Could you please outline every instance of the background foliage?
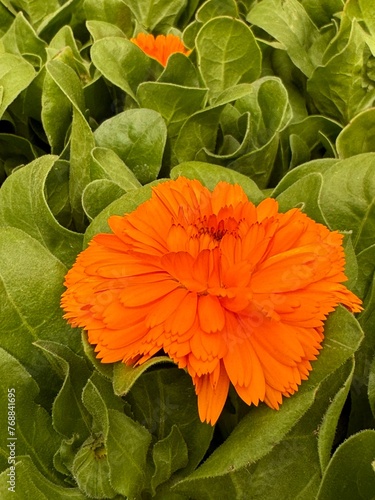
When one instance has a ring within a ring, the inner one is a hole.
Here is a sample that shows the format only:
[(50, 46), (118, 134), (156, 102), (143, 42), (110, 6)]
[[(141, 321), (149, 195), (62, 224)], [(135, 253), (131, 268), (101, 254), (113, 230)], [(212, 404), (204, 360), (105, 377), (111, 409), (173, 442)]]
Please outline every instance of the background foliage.
[[(375, 490), (375, 314), (375, 137), (375, 4), (366, 0), (137, 0), (0, 0), (0, 381), (0, 494), (1, 498), (122, 499), (204, 500), (222, 498), (245, 499), (373, 499)], [(365, 310), (356, 318), (340, 307), (327, 321), (324, 348), (307, 383), (276, 412), (264, 406), (248, 408), (232, 393), (215, 430), (199, 421), (191, 379), (164, 357), (152, 359), (138, 369), (98, 363), (84, 335), (65, 324), (59, 305), (65, 273), (94, 234), (108, 230), (107, 216), (131, 211), (150, 196), (152, 184), (179, 175), (196, 178), (211, 189), (220, 180), (239, 183), (255, 204), (269, 194), (277, 199), (283, 212), (297, 205), (317, 221), (345, 232), (348, 286), (364, 300)], [(139, 31), (180, 35), (192, 52), (188, 59), (179, 53), (171, 56), (165, 69), (128, 40)], [(8, 492), (7, 388), (16, 388), (17, 448), (16, 493)]]

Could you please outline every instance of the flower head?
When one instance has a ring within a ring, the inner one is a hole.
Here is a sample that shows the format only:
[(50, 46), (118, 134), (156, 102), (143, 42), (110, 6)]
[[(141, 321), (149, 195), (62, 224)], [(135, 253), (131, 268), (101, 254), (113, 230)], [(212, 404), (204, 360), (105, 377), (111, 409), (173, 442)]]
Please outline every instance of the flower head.
[(139, 33), (136, 38), (131, 38), (131, 42), (132, 42), (142, 49), (144, 53), (160, 62), (164, 66), (166, 66), (168, 58), (172, 53), (179, 52), (189, 56), (190, 51), (186, 49), (181, 40), (178, 36), (172, 34), (164, 35), (159, 35), (155, 37), (150, 34)]
[(198, 398), (200, 420), (214, 424), (220, 415), (231, 383), (241, 398), (248, 404), (264, 401), (276, 410), (284, 397), (293, 394), (311, 369), (310, 361), (315, 360), (321, 347), (325, 317), (340, 303), (353, 312), (361, 311), (360, 300), (341, 283), (345, 281), (342, 236), (315, 222), (296, 208), (280, 214), (275, 199), (266, 199), (257, 206), (250, 202), (240, 186), (221, 182), (211, 192), (198, 181), (180, 178), (154, 186), (152, 197), (130, 214), (110, 217), (109, 224), (114, 234), (97, 234), (67, 274), (62, 302), (66, 318), (72, 325), (87, 329), (89, 342), (96, 345), (97, 356), (104, 362), (121, 361), (129, 365), (141, 364), (160, 350), (164, 350), (181, 368), (186, 368), (193, 380)]

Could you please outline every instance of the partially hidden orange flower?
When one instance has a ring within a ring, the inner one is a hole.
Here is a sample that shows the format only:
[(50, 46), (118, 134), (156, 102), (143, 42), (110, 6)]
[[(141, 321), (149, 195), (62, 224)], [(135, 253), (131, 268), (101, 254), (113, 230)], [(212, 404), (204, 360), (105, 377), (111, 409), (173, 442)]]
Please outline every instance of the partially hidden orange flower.
[(187, 56), (190, 54), (190, 50), (186, 49), (180, 38), (178, 36), (171, 34), (154, 36), (150, 34), (139, 33), (136, 38), (131, 38), (130, 41), (137, 45), (144, 53), (160, 62), (164, 66), (166, 66), (169, 56), (174, 53), (179, 52)]
[(240, 186), (221, 182), (211, 192), (198, 181), (180, 177), (176, 180), (164, 182), (153, 188), (152, 197), (128, 215), (109, 217), (109, 225), (114, 234), (97, 234), (66, 276), (62, 305), (70, 325), (84, 328), (100, 359), (106, 363), (121, 361), (129, 365), (141, 364), (163, 349), (180, 368), (186, 368), (193, 380), (197, 394), (200, 419), (215, 424), (226, 401), (230, 382), (246, 404), (264, 402), (276, 410), (284, 397), (293, 394), (312, 368), (310, 362), (317, 358), (323, 338), (324, 319), (340, 303), (353, 312), (361, 311), (361, 301), (341, 283), (345, 281), (342, 235), (314, 221), (297, 209), (279, 214), (277, 202), (269, 197), (256, 207), (247, 197)]

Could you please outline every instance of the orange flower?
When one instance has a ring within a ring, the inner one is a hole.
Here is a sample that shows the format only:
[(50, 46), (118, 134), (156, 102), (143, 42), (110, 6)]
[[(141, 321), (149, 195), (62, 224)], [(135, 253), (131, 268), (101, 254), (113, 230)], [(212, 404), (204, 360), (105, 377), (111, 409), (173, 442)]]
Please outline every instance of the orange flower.
[(180, 52), (188, 56), (191, 51), (187, 50), (178, 36), (172, 34), (166, 35), (158, 35), (155, 39), (154, 35), (141, 33), (137, 35), (137, 37), (129, 40), (142, 49), (144, 53), (160, 62), (164, 66), (166, 66), (169, 56), (174, 53)]
[(121, 361), (129, 365), (141, 364), (162, 349), (182, 368), (187, 368), (195, 384), (200, 419), (213, 424), (218, 420), (231, 382), (239, 396), (248, 404), (264, 401), (271, 407), (277, 409), (284, 396), (292, 395), (311, 370), (311, 361), (316, 359), (323, 339), (323, 323), (328, 314), (340, 303), (355, 312), (361, 311), (361, 301), (340, 282), (345, 281), (342, 234), (331, 232), (296, 209), (278, 214), (278, 203), (273, 199), (266, 199), (256, 207), (248, 200), (241, 186), (220, 182), (212, 193), (199, 182), (181, 177), (154, 187), (152, 197), (130, 214), (110, 217), (109, 224), (114, 234), (97, 234), (66, 276), (66, 290), (62, 298), (65, 317), (71, 324), (87, 329), (89, 342), (95, 344), (98, 357), (105, 363)]

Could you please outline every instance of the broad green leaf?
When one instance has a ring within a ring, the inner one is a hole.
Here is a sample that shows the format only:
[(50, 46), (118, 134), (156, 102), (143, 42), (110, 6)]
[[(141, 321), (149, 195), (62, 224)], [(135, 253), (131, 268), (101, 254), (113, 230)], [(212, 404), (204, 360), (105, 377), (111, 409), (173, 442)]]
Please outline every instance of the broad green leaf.
[(0, 450), (0, 460), (2, 468), (12, 465), (7, 462), (13, 448), (14, 458), (29, 455), (38, 469), (48, 480), (59, 482), (59, 476), (53, 468), (53, 456), (60, 443), (60, 438), (52, 428), (50, 416), (45, 409), (35, 402), (39, 392), (38, 385), (20, 362), (4, 350), (0, 348), (0, 373), (2, 382), (0, 390), (2, 408), (7, 409), (12, 400), (8, 394), (12, 394), (14, 400), (15, 424), (8, 416), (8, 411), (3, 411), (0, 417), (0, 435), (1, 439)]
[[(72, 223), (71, 209), (69, 195), (69, 170), (70, 166), (68, 161), (63, 160), (57, 160), (53, 165), (48, 174), (44, 186), (44, 193), (49, 209), (58, 223), (65, 228), (70, 228)], [(77, 244), (72, 246), (78, 251), (81, 249), (82, 237), (76, 233), (73, 233), (77, 239)], [(75, 257), (72, 254), (72, 259)]]
[[(49, 155), (45, 155), (13, 173), (3, 184), (0, 194), (0, 225), (5, 226), (12, 226), (21, 229), (40, 243), (65, 265), (70, 266), (73, 262), (77, 254), (82, 249), (82, 235), (71, 231), (60, 225), (52, 213), (47, 201), (46, 185), (49, 174), (53, 172), (53, 184), (63, 183), (65, 173), (64, 167), (60, 163), (55, 164), (57, 157)], [(49, 191), (55, 187), (49, 181)], [(59, 172), (61, 168), (61, 178)]]
[[(69, 25), (72, 15), (82, 1), (80, 0), (66, 0), (60, 7), (60, 3), (57, 3), (57, 10), (55, 7), (56, 5), (55, 0), (50, 4), (48, 15), (44, 16), (38, 27), (37, 32), (40, 37), (48, 42), (52, 39), (55, 34), (64, 26)], [(43, 2), (44, 7), (47, 2)], [(39, 0), (38, 4), (42, 2)]]
[(215, 148), (220, 116), (225, 104), (221, 104), (212, 107), (208, 107), (191, 115), (182, 126), (172, 151), (172, 165), (178, 163), (195, 160), (198, 152), (204, 148), (212, 152)]
[(120, 198), (109, 205), (93, 220), (87, 229), (84, 238), (84, 245), (85, 247), (95, 234), (102, 233), (106, 233), (110, 232), (108, 224), (108, 218), (112, 215), (120, 215), (122, 216), (135, 210), (138, 206), (140, 204), (147, 200), (151, 197), (151, 185), (147, 185), (135, 190), (131, 191), (125, 194)]
[(324, 174), (324, 178), (320, 201), (323, 214), (328, 223), (332, 228), (344, 231), (352, 231), (352, 238), (354, 247), (357, 253), (375, 243), (374, 235), (375, 225), (374, 221), (375, 205), (374, 201), (375, 191), (374, 173), (375, 169), (375, 153), (368, 153), (342, 160), (334, 165)]
[(165, 122), (158, 112), (147, 109), (129, 109), (107, 120), (102, 124), (98, 128), (95, 132), (95, 141), (98, 146), (112, 149), (131, 170), (142, 184), (155, 180), (159, 172), (161, 165), (167, 133)]
[(331, 22), (334, 15), (342, 11), (344, 7), (344, 0), (302, 0), (301, 2), (309, 16), (312, 20), (319, 28), (323, 26), (327, 25)]
[(270, 179), (278, 150), (279, 142), (278, 135), (274, 135), (267, 143), (256, 149), (239, 157), (228, 164), (228, 168), (232, 169), (251, 178), (260, 188), (266, 188)]
[(84, 83), (90, 82), (89, 64), (86, 60), (82, 58), (80, 51), (75, 40), (73, 31), (70, 26), (63, 26), (53, 38), (49, 44), (47, 51), (50, 59), (56, 58), (60, 59), (74, 70), (79, 78)]
[(12, 25), (5, 35), (5, 36), (1, 38), (1, 42), (6, 52), (23, 56), (32, 55), (30, 54), (37, 56), (41, 62), (46, 60), (46, 43), (37, 36), (33, 28), (26, 19), (23, 13), (21, 11), (16, 17)]
[(84, 7), (85, 17), (88, 22), (93, 21), (100, 21), (112, 26), (114, 29), (116, 28), (128, 36), (132, 35), (132, 24), (131, 11), (122, 0), (84, 0)]
[(14, 15), (12, 15), (11, 10), (8, 10), (7, 6), (6, 6), (2, 3), (0, 3), (0, 37), (4, 35), (12, 24), (14, 20)]
[(158, 356), (151, 358), (142, 364), (136, 367), (128, 366), (123, 363), (118, 363), (114, 365), (113, 370), (113, 387), (115, 394), (121, 396), (125, 396), (129, 391), (140, 376), (149, 368), (157, 364), (164, 363), (174, 363), (169, 357), (165, 356)]
[(368, 292), (372, 283), (373, 278), (375, 271), (375, 244), (374, 244), (361, 251), (357, 256), (358, 268), (358, 275), (355, 287), (355, 292), (360, 298), (364, 299)]
[(42, 0), (18, 0), (16, 3), (23, 11), (34, 27), (36, 27), (46, 18), (60, 8), (60, 4), (57, 0), (53, 0), (46, 2)]
[(341, 123), (346, 124), (357, 114), (372, 105), (375, 95), (375, 91), (367, 82), (363, 71), (365, 42), (364, 32), (355, 20), (350, 23), (346, 20), (337, 36), (332, 42), (325, 55), (324, 65), (317, 67), (307, 83), (307, 90), (320, 113)]
[(0, 120), (8, 106), (12, 103), (21, 92), (28, 87), (36, 75), (35, 71), (32, 65), (27, 62), (24, 58), (18, 55), (7, 53), (0, 53), (0, 89), (2, 86), (2, 97), (0, 100)]
[(29, 456), (24, 456), (16, 463), (16, 485), (13, 492), (8, 489), (10, 485), (6, 483), (9, 478), (9, 468), (0, 474), (0, 495), (3, 500), (25, 500), (25, 491), (30, 498), (36, 499), (73, 500), (85, 500), (87, 497), (77, 488), (65, 487), (50, 481), (46, 475), (37, 469)]
[(94, 218), (105, 208), (111, 203), (120, 197), (126, 192), (116, 183), (107, 179), (98, 179), (89, 183), (85, 188), (82, 195), (82, 203), (85, 213), (90, 221)]
[(100, 438), (89, 437), (79, 450), (76, 455), (73, 462), (72, 473), (81, 491), (85, 494), (86, 498), (100, 498), (111, 499), (116, 496), (116, 492), (112, 487), (110, 483), (110, 472), (108, 460), (102, 439)]
[(182, 86), (195, 87), (200, 87), (200, 78), (196, 68), (192, 61), (186, 55), (177, 52), (172, 54), (168, 59), (166, 67), (158, 79), (158, 82), (163, 83), (168, 83)]
[(197, 409), (197, 400), (191, 379), (185, 372), (175, 367), (158, 369), (146, 373), (139, 377), (127, 395), (126, 400), (130, 403), (135, 419), (148, 429), (156, 442), (160, 442), (170, 434), (173, 426), (177, 426), (188, 448), (188, 464), (181, 473), (185, 475), (193, 471), (201, 461), (207, 450), (213, 434), (213, 426), (200, 422)]
[(368, 394), (370, 405), (375, 419), (375, 357), (374, 357), (370, 367), (369, 380), (368, 390)]
[(375, 6), (371, 1), (370, 3), (365, 0), (358, 0), (358, 3), (360, 8), (363, 15), (363, 18), (372, 36), (374, 36), (375, 34)]
[(139, 84), (147, 78), (149, 72), (151, 61), (135, 44), (124, 38), (120, 37), (109, 37), (95, 41), (91, 49), (91, 55), (92, 61), (96, 68), (102, 73), (104, 77), (127, 93), (134, 99)]
[[(294, 168), (297, 166), (307, 162), (316, 157), (322, 156), (327, 157), (327, 154), (322, 154), (322, 145), (324, 145), (324, 138), (327, 137), (334, 143), (342, 128), (339, 123), (319, 115), (311, 115), (301, 121), (295, 122), (289, 125), (283, 132), (281, 137), (281, 141), (283, 152), (284, 169)], [(296, 141), (300, 141), (305, 145), (306, 151), (306, 158), (302, 161), (298, 155), (298, 145)]]
[(188, 449), (182, 434), (177, 425), (173, 425), (169, 434), (163, 439), (155, 443), (152, 450), (153, 461), (155, 465), (155, 471), (151, 480), (151, 486), (154, 492), (159, 485), (169, 479), (173, 473), (180, 469), (185, 467), (188, 463)]
[(296, 181), (314, 172), (323, 173), (338, 162), (338, 159), (332, 159), (330, 158), (326, 159), (324, 158), (322, 159), (313, 160), (297, 167), (292, 170), (286, 174), (272, 192), (272, 197), (276, 197), (285, 190), (289, 187), (293, 185)]
[(320, 197), (323, 181), (323, 176), (319, 173), (315, 172), (301, 178), (285, 190), (276, 198), (279, 204), (280, 211), (284, 212), (296, 207), (301, 208), (302, 211), (317, 222), (324, 224), (327, 224), (320, 208)]
[(228, 17), (217, 17), (207, 22), (198, 33), (196, 40), (196, 47), (198, 59), (198, 65), (204, 81), (210, 92), (210, 96), (213, 101), (226, 89), (240, 83), (249, 83), (257, 79), (261, 72), (261, 52), (253, 34), (247, 25), (239, 20)]
[(238, 9), (235, 0), (208, 0), (197, 10), (196, 14), (196, 18), (198, 22), (204, 23), (208, 21), (213, 18), (223, 16), (229, 16), (234, 18), (238, 17)]
[(46, 386), (46, 374), (50, 374), (50, 367), (41, 351), (32, 344), (39, 339), (56, 341), (70, 347), (76, 352), (80, 350), (80, 339), (62, 317), (62, 312), (60, 308), (60, 297), (63, 290), (62, 285), (67, 268), (41, 244), (23, 231), (12, 227), (8, 228), (0, 228), (0, 290), (1, 298), (0, 321), (2, 332), (0, 339), (0, 345), (19, 360), (35, 379), (43, 392), (53, 390), (56, 382), (53, 376)]
[(73, 115), (71, 136), (70, 157), (70, 194), (73, 218), (79, 230), (84, 228), (84, 215), (81, 202), (81, 198), (83, 190), (90, 181), (90, 167), (91, 159), (90, 154), (95, 145), (93, 135), (84, 115), (83, 112), (85, 106), (83, 94), (82, 85), (74, 70), (59, 60), (52, 60), (47, 65), (47, 70), (71, 104), (73, 109)]
[[(344, 307), (340, 307), (326, 320), (323, 348), (317, 360), (313, 364), (313, 368), (308, 380), (304, 382), (297, 393), (285, 400), (277, 412), (262, 405), (258, 408), (252, 407), (249, 412), (240, 422), (223, 444), (192, 474), (176, 486), (176, 491), (186, 493), (211, 491), (214, 496), (231, 484), (231, 491), (235, 491), (244, 486), (244, 475), (239, 475), (238, 482), (233, 477), (233, 484), (229, 483), (234, 474), (263, 458), (274, 449), (314, 403), (317, 389), (324, 380), (347, 361), (357, 349), (363, 336), (360, 326), (351, 314)], [(201, 498), (205, 498), (202, 492)], [(252, 446), (247, 445), (252, 442)]]
[[(56, 431), (67, 438), (75, 437), (75, 439), (81, 443), (89, 436), (91, 427), (90, 416), (82, 403), (81, 395), (83, 388), (86, 384), (91, 373), (84, 358), (76, 354), (67, 347), (65, 345), (50, 341), (38, 341), (34, 344), (41, 349), (49, 361), (53, 369), (59, 376), (63, 382), (61, 389), (55, 399), (52, 408), (53, 425)], [(76, 335), (79, 333), (72, 330), (71, 335)], [(65, 411), (69, 407), (69, 412)]]
[(141, 187), (141, 185), (133, 173), (125, 164), (113, 150), (105, 148), (95, 147), (91, 153), (92, 158), (91, 169), (91, 177), (93, 180), (98, 179), (107, 179), (111, 180), (120, 186), (125, 192)]
[(148, 31), (162, 31), (174, 25), (174, 23), (181, 12), (186, 5), (186, 0), (156, 0), (151, 2), (148, 0), (124, 0), (124, 2), (132, 11), (139, 25)]
[(91, 20), (86, 22), (87, 29), (95, 42), (104, 38), (113, 37), (122, 37), (126, 38), (124, 33), (116, 25), (112, 24), (102, 21)]
[(151, 440), (151, 436), (145, 428), (124, 414), (112, 409), (108, 409), (108, 416), (109, 430), (106, 444), (107, 454), (110, 471), (111, 483), (114, 489), (119, 493), (129, 498), (134, 498), (145, 488), (147, 480), (146, 475), (146, 459), (147, 453)]
[(310, 77), (315, 69), (308, 50), (319, 35), (319, 31), (307, 14), (301, 3), (296, 0), (264, 0), (253, 6), (246, 19), (251, 23), (261, 28), (277, 40), (287, 52), (293, 62), (306, 76)]
[(374, 496), (375, 486), (375, 472), (374, 468), (375, 446), (375, 431), (370, 429), (349, 437), (335, 452), (324, 474), (320, 489), (317, 498), (319, 500), (330, 500), (333, 498), (354, 498), (372, 500)]
[[(338, 422), (343, 408), (348, 396), (354, 372), (354, 357), (348, 361), (347, 377), (345, 380), (341, 388), (338, 389), (331, 402), (320, 424), (318, 438), (318, 450), (321, 469), (324, 472), (329, 462), (336, 432), (337, 432)], [(333, 374), (334, 380), (328, 379), (329, 381), (333, 383), (333, 388), (337, 382), (337, 372)]]
[(223, 181), (233, 184), (239, 184), (244, 190), (250, 201), (257, 205), (264, 199), (264, 195), (253, 181), (247, 177), (230, 169), (215, 165), (202, 162), (196, 162), (184, 162), (173, 168), (170, 175), (172, 179), (182, 176), (192, 179), (196, 179), (212, 191), (218, 182)]
[(137, 99), (141, 107), (147, 108), (157, 111), (165, 120), (168, 128), (169, 136), (173, 137), (177, 135), (184, 121), (192, 114), (203, 108), (207, 93), (207, 89), (192, 88), (169, 83), (151, 82), (145, 82), (139, 85), (137, 92)]
[[(42, 110), (41, 117), (44, 129), (53, 154), (61, 154), (69, 139), (68, 134), (70, 130), (72, 119), (72, 104), (63, 91), (49, 73), (47, 68), (46, 75), (44, 81), (42, 97)], [(58, 115), (59, 119), (55, 119)]]
[(375, 127), (374, 123), (375, 113), (375, 108), (371, 108), (356, 115), (346, 127), (342, 131), (337, 138), (337, 150), (340, 158), (344, 159), (359, 154), (369, 152), (375, 152), (375, 145), (374, 141)]
[(30, 142), (25, 138), (12, 134), (0, 133), (0, 159), (4, 161), (6, 173), (9, 174), (14, 168), (32, 161), (39, 155), (39, 150)]

